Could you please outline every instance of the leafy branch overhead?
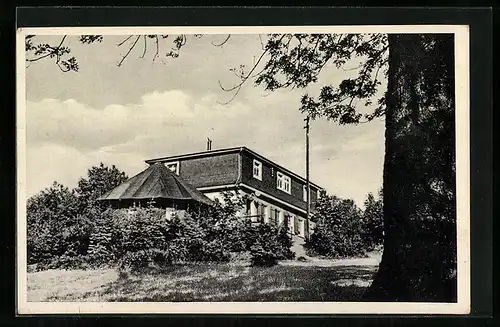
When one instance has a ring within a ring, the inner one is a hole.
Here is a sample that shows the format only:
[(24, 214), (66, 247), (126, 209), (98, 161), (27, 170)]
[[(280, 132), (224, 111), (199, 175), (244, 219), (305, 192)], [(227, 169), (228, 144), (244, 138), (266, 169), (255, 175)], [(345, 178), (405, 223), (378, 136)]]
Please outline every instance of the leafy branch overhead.
[[(270, 34), (258, 36), (262, 46), (262, 52), (249, 68), (244, 65), (229, 69), (237, 78), (238, 82), (231, 86), (223, 86), (219, 80), (220, 89), (233, 94), (224, 104), (229, 103), (237, 96), (244, 85), (249, 81), (269, 91), (285, 88), (302, 89), (318, 81), (319, 76), (327, 65), (331, 65), (343, 70), (346, 63), (357, 59), (361, 64), (355, 68), (357, 75), (353, 78), (345, 79), (337, 85), (324, 85), (317, 97), (305, 93), (302, 97), (299, 110), (313, 119), (323, 117), (341, 124), (357, 124), (370, 121), (385, 114), (385, 96), (374, 99), (380, 90), (381, 80), (387, 75), (388, 57), (388, 49), (387, 36), (383, 34)], [(141, 49), (139, 58), (145, 59), (149, 51), (153, 51), (152, 60), (154, 61), (161, 57), (162, 48), (167, 47), (167, 51), (162, 53), (165, 58), (178, 58), (181, 50), (188, 42), (188, 37), (200, 38), (204, 35), (197, 34), (193, 35), (126, 35), (116, 46), (126, 50), (117, 62), (117, 66), (121, 67), (135, 48)], [(64, 45), (65, 35), (57, 45), (35, 44), (33, 35), (26, 37), (26, 51), (29, 55), (26, 60), (28, 64), (47, 58), (53, 59), (62, 72), (79, 71), (78, 59), (70, 55), (72, 50)], [(84, 35), (79, 37), (78, 41), (83, 44), (99, 43), (103, 41), (103, 35)], [(227, 35), (221, 40), (211, 41), (212, 46), (221, 47), (230, 41), (231, 35)], [(355, 108), (360, 104), (374, 107), (372, 112), (362, 114)]]
[[(243, 84), (250, 78), (255, 78), (255, 84), (261, 86), (270, 91), (285, 88), (305, 88), (310, 84), (318, 81), (318, 77), (327, 64), (333, 64), (336, 68), (340, 68), (347, 62), (357, 57), (362, 60), (362, 64), (358, 67), (358, 74), (356, 78), (343, 80), (338, 86), (326, 85), (322, 87), (320, 94), (317, 99), (305, 93), (301, 100), (300, 111), (312, 118), (323, 117), (344, 124), (356, 124), (372, 120), (383, 115), (385, 102), (383, 97), (377, 100), (378, 106), (373, 112), (364, 116), (356, 111), (356, 100), (364, 99), (366, 107), (371, 105), (380, 85), (381, 73), (387, 75), (388, 46), (386, 36), (381, 34), (366, 35), (359, 34), (270, 34), (261, 56), (248, 72), (241, 69), (239, 75), (241, 82), (230, 89), (238, 92)], [(258, 73), (254, 73), (265, 54), (267, 57), (265, 63)]]
[(30, 35), (25, 38), (25, 48), (27, 53), (31, 53), (34, 57), (25, 59), (28, 64), (28, 68), (31, 63), (47, 58), (55, 59), (54, 60), (59, 69), (64, 72), (74, 71), (78, 71), (79, 68), (78, 63), (75, 57), (70, 57), (67, 59), (62, 59), (71, 53), (70, 47), (63, 46), (66, 36), (63, 36), (61, 40), (58, 45), (50, 45), (45, 43), (39, 44), (34, 44), (32, 39), (36, 36)]

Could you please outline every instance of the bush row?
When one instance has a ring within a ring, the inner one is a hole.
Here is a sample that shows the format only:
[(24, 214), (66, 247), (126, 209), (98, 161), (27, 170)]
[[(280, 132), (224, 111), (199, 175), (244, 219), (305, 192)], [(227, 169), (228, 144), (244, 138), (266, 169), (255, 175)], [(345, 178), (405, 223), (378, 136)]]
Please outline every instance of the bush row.
[[(237, 218), (235, 214), (241, 200), (226, 195), (225, 202), (219, 202), (212, 208), (189, 212), (181, 216), (175, 213), (171, 216), (165, 214), (165, 210), (151, 206), (144, 208), (101, 210), (95, 207), (88, 207), (83, 214), (69, 215), (62, 221), (56, 210), (38, 219), (28, 227), (28, 250), (29, 264), (36, 264), (37, 270), (61, 268), (63, 269), (97, 267), (108, 265), (118, 266), (122, 269), (135, 270), (153, 265), (164, 265), (189, 262), (228, 262), (237, 253), (249, 253), (253, 265), (273, 265), (279, 260), (294, 258), (294, 253), (290, 250), (291, 240), (283, 228), (279, 228), (269, 225), (253, 225), (247, 220)], [(40, 212), (31, 212), (31, 214), (40, 216)]]

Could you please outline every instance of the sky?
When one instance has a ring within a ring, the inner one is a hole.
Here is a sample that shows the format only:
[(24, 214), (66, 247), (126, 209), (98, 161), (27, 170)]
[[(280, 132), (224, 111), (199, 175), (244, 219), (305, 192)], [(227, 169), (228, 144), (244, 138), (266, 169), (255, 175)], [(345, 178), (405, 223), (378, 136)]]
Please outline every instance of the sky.
[[(231, 99), (232, 94), (221, 90), (219, 83), (227, 87), (235, 84), (238, 79), (228, 70), (242, 64), (250, 66), (262, 51), (259, 35), (235, 35), (221, 48), (211, 44), (223, 41), (227, 35), (206, 35), (201, 38), (190, 37), (177, 58), (167, 58), (163, 55), (170, 50), (172, 44), (169, 38), (160, 44), (160, 58), (153, 60), (156, 46), (149, 42), (143, 59), (143, 44), (134, 48), (121, 67), (116, 66), (134, 39), (118, 47), (125, 36), (105, 36), (103, 42), (89, 45), (80, 45), (75, 36), (67, 36), (65, 43), (79, 62), (80, 71), (63, 73), (49, 58), (29, 64), (26, 70), (27, 195), (31, 196), (56, 181), (73, 189), (81, 177), (85, 177), (89, 168), (102, 162), (124, 171), (131, 177), (146, 168), (145, 160), (165, 156), (206, 150), (206, 137), (212, 139), (212, 149), (240, 146), (246, 146), (253, 150), (300, 175), (305, 176), (305, 155), (304, 116), (299, 112), (300, 98), (305, 92), (315, 96), (324, 84), (335, 84), (356, 73), (347, 66), (344, 70), (326, 66), (317, 82), (304, 89), (283, 90), (268, 92), (252, 83), (245, 84), (238, 95), (228, 104), (220, 104)], [(384, 151), (384, 121), (379, 120), (366, 124), (342, 126), (321, 118), (310, 123), (310, 179), (325, 188), (328, 193), (344, 198), (353, 198), (361, 207), (368, 192), (376, 193), (382, 185), (382, 174)], [(62, 36), (37, 36), (36, 42), (58, 43)], [(370, 110), (360, 103), (358, 110), (365, 112)]]

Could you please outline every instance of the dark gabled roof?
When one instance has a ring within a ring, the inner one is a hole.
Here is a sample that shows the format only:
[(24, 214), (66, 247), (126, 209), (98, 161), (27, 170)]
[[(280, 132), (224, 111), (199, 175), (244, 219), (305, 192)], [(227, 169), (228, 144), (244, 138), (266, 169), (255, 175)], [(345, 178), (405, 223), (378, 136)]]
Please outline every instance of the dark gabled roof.
[[(243, 151), (247, 152), (251, 154), (255, 157), (276, 167), (285, 173), (298, 179), (305, 183), (307, 179), (274, 162), (266, 158), (254, 151), (246, 147), (242, 146), (243, 147), (235, 147), (204, 151), (179, 155), (169, 156), (152, 159), (145, 160), (146, 164), (151, 164), (162, 161), (171, 161), (187, 159), (206, 157), (214, 156), (220, 154), (235, 153)], [(319, 189), (324, 189), (317, 184), (310, 181), (311, 185)]]
[(123, 183), (101, 196), (98, 200), (103, 201), (161, 199), (194, 201), (206, 204), (212, 204), (212, 201), (193, 186), (185, 181), (162, 164), (157, 163), (150, 166), (145, 170), (129, 179)]

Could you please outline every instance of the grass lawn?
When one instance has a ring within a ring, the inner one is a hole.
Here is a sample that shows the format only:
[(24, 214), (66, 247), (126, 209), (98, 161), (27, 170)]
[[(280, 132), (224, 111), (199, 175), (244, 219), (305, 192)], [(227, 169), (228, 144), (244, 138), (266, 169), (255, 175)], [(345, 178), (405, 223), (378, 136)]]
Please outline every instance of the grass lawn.
[(315, 263), (304, 264), (295, 260), (271, 267), (252, 267), (246, 264), (199, 264), (179, 265), (135, 275), (120, 277), (114, 269), (63, 271), (65, 270), (51, 270), (28, 274), (28, 301), (95, 301), (99, 302), (114, 301), (122, 302), (135, 301), (167, 302), (198, 301), (345, 301), (359, 301), (362, 294), (369, 285), (377, 268), (377, 263), (367, 262), (359, 262), (352, 264), (346, 260), (335, 264)]

